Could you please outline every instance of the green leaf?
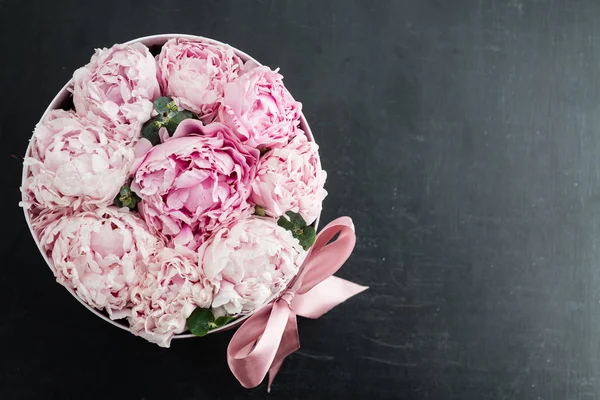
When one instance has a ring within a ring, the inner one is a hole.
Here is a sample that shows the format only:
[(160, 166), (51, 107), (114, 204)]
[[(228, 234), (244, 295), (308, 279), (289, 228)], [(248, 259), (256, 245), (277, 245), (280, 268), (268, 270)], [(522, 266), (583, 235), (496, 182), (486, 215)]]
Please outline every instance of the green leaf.
[(154, 108), (159, 114), (145, 123), (142, 128), (142, 136), (150, 141), (153, 146), (155, 146), (161, 143), (159, 132), (162, 127), (165, 127), (170, 135), (172, 136), (181, 121), (191, 118), (195, 119), (199, 118), (195, 114), (190, 111), (186, 110), (179, 111), (177, 105), (168, 97), (160, 97), (154, 101)]
[(188, 318), (187, 321), (187, 326), (191, 333), (197, 336), (205, 336), (212, 329), (214, 329), (214, 316), (211, 310), (202, 308), (196, 308)]
[(285, 216), (281, 216), (278, 220), (278, 225), (292, 232), (293, 233), (299, 229), (306, 227), (306, 223), (300, 214), (291, 211), (287, 211)]
[(214, 322), (217, 327), (221, 327), (234, 320), (234, 317), (226, 316), (221, 316), (216, 319), (215, 322)]
[(303, 232), (298, 236), (294, 235), (299, 241), (301, 246), (305, 249), (303, 250), (307, 250), (314, 244), (316, 237), (316, 232), (315, 228), (311, 226), (307, 226), (301, 230)]
[(266, 216), (266, 210), (264, 207), (257, 205), (255, 205), (255, 210), (254, 214), (259, 216), (264, 217)]
[(134, 210), (137, 208), (137, 204), (141, 199), (132, 191), (128, 185), (123, 185), (114, 200), (114, 204), (119, 208), (123, 207), (127, 207), (132, 210)]
[(163, 124), (155, 117), (144, 124), (142, 128), (142, 136), (150, 141), (153, 146), (160, 144), (160, 140), (159, 131)]
[(222, 327), (234, 319), (234, 317), (226, 316), (221, 316), (215, 320), (214, 315), (210, 309), (196, 308), (188, 318), (187, 321), (187, 326), (191, 333), (197, 336), (205, 336), (210, 330)]
[(153, 146), (155, 146), (161, 143), (159, 133), (160, 128), (165, 127), (171, 136), (175, 131), (180, 122), (186, 119), (191, 118), (197, 119), (198, 117), (190, 111), (186, 110), (179, 111), (178, 107), (170, 97), (163, 96), (158, 98), (154, 102), (154, 109), (159, 113), (154, 117), (145, 123), (142, 128), (142, 136), (150, 141)]
[(154, 108), (159, 114), (163, 114), (168, 112), (169, 110), (169, 105), (172, 101), (173, 100), (169, 97), (164, 96), (158, 98), (154, 100)]
[(313, 245), (316, 237), (316, 231), (314, 227), (308, 226), (303, 218), (300, 214), (288, 211), (285, 216), (280, 217), (277, 222), (279, 226), (280, 226), (291, 232), (294, 238), (298, 239), (302, 247), (307, 250)]
[(182, 121), (186, 119), (190, 119), (194, 117), (193, 113), (187, 110), (178, 111), (173, 113), (169, 113), (167, 117), (164, 121), (163, 124), (167, 129), (170, 135), (174, 133), (177, 127)]

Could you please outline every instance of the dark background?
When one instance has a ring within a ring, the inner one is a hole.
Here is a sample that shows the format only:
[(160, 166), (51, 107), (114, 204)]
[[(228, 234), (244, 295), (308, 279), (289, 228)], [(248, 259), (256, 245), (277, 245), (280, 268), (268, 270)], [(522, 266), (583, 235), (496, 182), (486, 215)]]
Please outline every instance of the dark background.
[(287, 359), (273, 389), (272, 398), (323, 399), (600, 399), (600, 242), (600, 79), (600, 3), (593, 0), (201, 1), (0, 1), (1, 107), (2, 223), (0, 289), (0, 399), (104, 399), (165, 400), (236, 398), (267, 398), (265, 385), (253, 390), (242, 389), (227, 369), (225, 353), (231, 333), (175, 342), (171, 349), (163, 349), (114, 328), (87, 311), (55, 282), (34, 244), (18, 206), (21, 162), (31, 131), (49, 102), (76, 68), (86, 63), (94, 49), (148, 34), (176, 32), (203, 35), (230, 43), (272, 67), (280, 67), (290, 92), (299, 100), (321, 148), (322, 162), (329, 175), (323, 222), (345, 214), (353, 217), (359, 237), (354, 255), (338, 275), (372, 287), (316, 321), (299, 321), (302, 349)]

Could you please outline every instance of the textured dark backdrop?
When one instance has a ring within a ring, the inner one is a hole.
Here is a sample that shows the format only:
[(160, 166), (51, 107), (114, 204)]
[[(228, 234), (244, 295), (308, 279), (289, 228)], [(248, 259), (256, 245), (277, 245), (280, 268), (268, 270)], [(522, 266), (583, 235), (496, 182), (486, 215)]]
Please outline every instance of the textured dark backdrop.
[(0, 399), (98, 399), (171, 400), (225, 398), (266, 398), (265, 386), (246, 392), (228, 372), (224, 354), (231, 333), (177, 342), (167, 351), (112, 327), (88, 312), (55, 282), (36, 249), (18, 207), (21, 159), (32, 129), (43, 110), (74, 69), (89, 61), (93, 49), (152, 33), (182, 32), (208, 36), (235, 45), (271, 67), (280, 67), (288, 87), (301, 102), (320, 146), (323, 164), (329, 174), (323, 222), (344, 214), (354, 217), (359, 237), (355, 253), (339, 275), (372, 287), (317, 321), (300, 321), (302, 349), (287, 360), (274, 386), (272, 397), (307, 399), (351, 398), (406, 399), (600, 399), (600, 297), (599, 293), (600, 171), (597, 155), (600, 150), (600, 4), (593, 0), (217, 1), (0, 1), (1, 100), (1, 181), (3, 205), (0, 286)]

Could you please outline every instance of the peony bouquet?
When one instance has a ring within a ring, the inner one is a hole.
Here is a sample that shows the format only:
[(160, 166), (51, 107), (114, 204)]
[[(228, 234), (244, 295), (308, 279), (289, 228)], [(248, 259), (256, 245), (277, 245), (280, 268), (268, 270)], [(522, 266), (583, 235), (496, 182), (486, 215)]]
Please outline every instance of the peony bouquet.
[(22, 205), (33, 235), (57, 280), (90, 309), (112, 323), (165, 348), (174, 337), (201, 336), (245, 322), (233, 338), (227, 353), (231, 369), (245, 387), (257, 386), (269, 370), (273, 377), (285, 357), (297, 348), (295, 314), (315, 318), (365, 288), (331, 276), (349, 256), (355, 241), (353, 225), (347, 216), (338, 219), (316, 235), (316, 227), (325, 195), (326, 173), (321, 167), (317, 145), (301, 112), (301, 106), (284, 86), (282, 75), (229, 46), (209, 39), (182, 35), (160, 35), (96, 50), (87, 66), (80, 67), (37, 124), (24, 161)]

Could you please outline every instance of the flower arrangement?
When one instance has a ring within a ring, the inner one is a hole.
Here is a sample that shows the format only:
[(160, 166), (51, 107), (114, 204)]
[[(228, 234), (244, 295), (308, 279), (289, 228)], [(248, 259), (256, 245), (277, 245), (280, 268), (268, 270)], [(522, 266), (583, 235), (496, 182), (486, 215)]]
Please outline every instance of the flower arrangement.
[[(353, 223), (346, 217), (340, 218), (316, 235), (316, 227), (325, 195), (326, 172), (321, 168), (317, 146), (302, 115), (301, 106), (284, 86), (282, 75), (229, 46), (209, 39), (180, 35), (164, 35), (150, 38), (157, 42), (149, 48), (142, 39), (96, 51), (88, 64), (76, 70), (66, 87), (49, 108), (35, 128), (24, 162), (23, 207), (33, 235), (58, 282), (96, 313), (139, 336), (162, 347), (169, 347), (174, 337), (201, 336), (243, 323), (227, 350), (230, 368), (245, 387), (257, 386), (269, 370), (273, 378), (283, 358), (297, 348), (289, 333), (295, 331), (295, 314), (314, 318), (365, 288), (331, 276), (349, 256), (355, 241)], [(253, 326), (264, 326), (258, 337)], [(274, 330), (271, 320), (281, 320)]]

